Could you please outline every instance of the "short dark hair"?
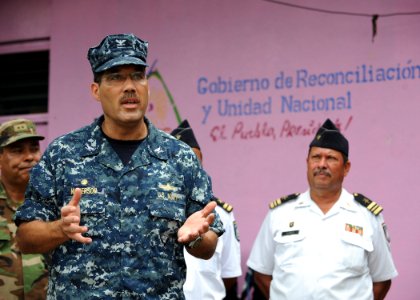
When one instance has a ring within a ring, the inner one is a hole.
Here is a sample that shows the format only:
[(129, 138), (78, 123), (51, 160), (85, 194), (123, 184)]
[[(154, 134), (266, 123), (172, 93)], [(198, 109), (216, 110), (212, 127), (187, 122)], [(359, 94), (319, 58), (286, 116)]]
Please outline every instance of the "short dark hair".
[(104, 72), (101, 72), (97, 73), (93, 73), (93, 81), (96, 83), (100, 84), (102, 79), (103, 73)]

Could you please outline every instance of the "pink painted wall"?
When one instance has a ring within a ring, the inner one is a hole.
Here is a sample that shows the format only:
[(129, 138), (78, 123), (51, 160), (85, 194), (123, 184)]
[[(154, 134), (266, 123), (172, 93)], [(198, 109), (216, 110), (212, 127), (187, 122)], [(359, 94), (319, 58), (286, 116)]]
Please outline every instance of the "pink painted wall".
[(16, 0), (10, 1), (0, 1), (0, 54), (7, 53), (24, 52), (31, 51), (44, 50), (49, 48), (49, 43), (44, 39), (50, 37), (51, 21), (51, 7), (52, 0)]
[[(306, 190), (305, 161), (309, 143), (317, 126), (328, 117), (339, 121), (350, 142), (351, 171), (345, 182), (347, 190), (362, 193), (382, 205), (392, 240), (392, 248), (399, 275), (394, 281), (387, 300), (419, 299), (420, 295), (416, 287), (420, 272), (417, 264), (420, 253), (420, 234), (417, 224), (419, 217), (420, 205), (416, 198), (420, 191), (417, 172), (420, 168), (418, 135), (420, 106), (419, 97), (420, 41), (418, 37), (419, 15), (381, 16), (378, 21), (378, 33), (373, 42), (371, 21), (369, 17), (322, 13), (289, 7), (262, 0), (201, 1), (117, 0), (64, 1), (52, 0), (51, 15), (51, 54), (49, 132), (49, 140), (91, 122), (102, 110), (90, 95), (89, 88), (92, 77), (86, 54), (88, 48), (98, 43), (106, 34), (132, 32), (151, 42), (149, 61), (162, 76), (176, 104), (182, 118), (188, 118), (194, 129), (204, 152), (204, 166), (212, 177), (216, 195), (233, 205), (240, 232), (244, 271), (249, 252), (269, 202), (283, 195)], [(292, 3), (330, 10), (369, 14), (388, 14), (400, 12), (420, 12), (420, 3), (414, 0), (392, 1), (339, 1), (315, 0)], [(151, 77), (151, 105), (148, 116), (162, 128), (174, 128), (175, 117), (161, 82)], [(259, 105), (265, 108), (265, 113), (226, 116), (224, 102), (244, 108), (251, 102), (257, 111)], [(323, 84), (323, 79), (337, 72), (348, 74), (344, 84)], [(346, 104), (341, 110), (321, 109), (324, 98), (334, 98), (336, 102)], [(259, 90), (248, 85), (237, 88), (245, 79), (256, 79), (261, 85)], [(240, 91), (223, 91), (220, 81), (228, 81)], [(376, 78), (361, 83), (364, 68)], [(319, 106), (319, 110), (304, 111), (313, 99)], [(321, 77), (320, 84), (311, 85), (309, 75)], [(295, 99), (293, 112), (285, 104)]]

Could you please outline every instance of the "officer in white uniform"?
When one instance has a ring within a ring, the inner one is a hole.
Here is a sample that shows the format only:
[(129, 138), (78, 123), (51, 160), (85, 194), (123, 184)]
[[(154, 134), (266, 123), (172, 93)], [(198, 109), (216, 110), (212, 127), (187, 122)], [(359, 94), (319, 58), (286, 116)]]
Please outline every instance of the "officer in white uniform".
[(310, 299), (356, 299), (361, 300), (384, 299), (391, 285), (391, 279), (397, 276), (390, 249), (389, 239), (382, 214), (382, 207), (360, 194), (351, 194), (342, 187), (342, 183), (350, 168), (348, 157), (348, 141), (328, 118), (319, 130), (311, 143), (307, 161), (307, 175), (310, 189), (302, 194), (294, 194), (278, 199), (270, 204), (270, 209), (260, 229), (248, 260), (248, 266), (253, 269), (255, 282), (268, 298), (293, 300)]
[[(230, 286), (235, 288), (233, 293), (236, 294), (236, 279), (241, 275), (240, 258), (240, 245), (235, 232), (236, 223), (233, 214), (231, 206), (216, 199), (219, 205), (216, 207), (216, 211), (219, 215), (224, 225), (225, 233), (219, 239), (215, 253), (211, 259), (207, 260), (197, 259), (184, 250), (184, 254), (187, 266), (187, 276), (186, 281), (183, 287), (184, 293), (187, 300), (206, 299), (218, 300), (225, 299), (226, 295), (226, 289), (224, 281), (230, 281)], [(232, 279), (234, 279), (235, 283), (232, 284)]]
[[(225, 233), (219, 238), (215, 253), (211, 259), (207, 260), (197, 259), (184, 250), (184, 255), (187, 267), (187, 272), (186, 281), (183, 287), (186, 300), (223, 300), (221, 299), (230, 300), (237, 299), (237, 278), (242, 274), (240, 262), (241, 262), (239, 237), (235, 220), (232, 206), (218, 199), (214, 199), (217, 203), (216, 211), (220, 217), (224, 225)], [(188, 144), (196, 154), (200, 161), (202, 160), (202, 154), (200, 148), (192, 130), (187, 120), (184, 120), (171, 134), (178, 139)]]

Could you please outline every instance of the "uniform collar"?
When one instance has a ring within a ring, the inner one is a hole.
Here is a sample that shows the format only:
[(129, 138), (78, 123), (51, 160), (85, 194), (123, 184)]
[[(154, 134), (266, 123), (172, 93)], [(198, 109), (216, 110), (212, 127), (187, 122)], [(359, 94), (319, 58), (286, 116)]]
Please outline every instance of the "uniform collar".
[(0, 199), (1, 199), (5, 200), (6, 204), (12, 211), (16, 211), (22, 204), (24, 202), (18, 202), (13, 200), (8, 196), (5, 188), (4, 187), (2, 182), (0, 180)]
[(301, 194), (298, 198), (296, 204), (296, 208), (301, 208), (308, 207), (316, 204), (311, 200), (309, 190), (305, 191), (307, 192)]
[[(341, 194), (338, 200), (331, 209), (331, 212), (335, 211), (337, 208), (342, 209), (353, 212), (357, 211), (357, 207), (355, 201), (354, 203), (354, 198), (346, 189), (342, 188)], [(302, 208), (306, 207), (315, 206), (318, 208), (315, 202), (311, 201), (309, 189), (307, 191), (299, 196), (296, 203), (296, 208)]]
[(337, 205), (338, 203), (339, 207), (343, 209), (348, 211), (355, 212), (357, 211), (357, 206), (354, 200), (354, 199), (353, 195), (349, 193), (346, 189), (343, 188), (339, 199)]
[(156, 128), (146, 117), (145, 121), (148, 128), (148, 136), (146, 139), (147, 148), (149, 152), (150, 155), (154, 156), (159, 159), (163, 160), (167, 160), (168, 158), (168, 154), (166, 148), (162, 145), (165, 145), (163, 137), (164, 133)]
[[(101, 151), (103, 144), (106, 140), (101, 130), (101, 125), (105, 119), (103, 115), (95, 120), (92, 124), (87, 127), (87, 131), (89, 134), (86, 144), (81, 154), (83, 156), (87, 156), (98, 155)], [(145, 117), (145, 122), (148, 129), (148, 135), (143, 143), (150, 155), (165, 161), (169, 156), (162, 146), (163, 144), (163, 133), (159, 130)]]

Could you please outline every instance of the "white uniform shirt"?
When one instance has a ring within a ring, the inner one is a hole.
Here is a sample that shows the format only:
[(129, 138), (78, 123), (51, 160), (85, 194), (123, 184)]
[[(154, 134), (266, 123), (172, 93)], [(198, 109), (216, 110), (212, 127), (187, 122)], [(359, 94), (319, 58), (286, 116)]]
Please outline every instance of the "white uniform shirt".
[(248, 262), (248, 266), (256, 271), (273, 277), (270, 287), (270, 298), (275, 300), (282, 299), (294, 300), (311, 299), (348, 299), (369, 300), (373, 299), (372, 282), (379, 282), (394, 278), (397, 274), (392, 258), (388, 241), (383, 227), (385, 226), (382, 215), (375, 216), (365, 207), (356, 202), (351, 194), (343, 189), (339, 199), (326, 215), (310, 198), (309, 191), (301, 195), (295, 200), (291, 200), (269, 211), (262, 225), (252, 249)]
[(207, 260), (199, 259), (192, 256), (184, 249), (184, 254), (187, 267), (187, 272), (186, 281), (183, 288), (186, 300), (214, 300), (220, 300), (227, 296), (222, 278), (229, 278), (238, 277), (242, 275), (241, 268), (240, 245), (235, 233), (236, 229), (236, 224), (233, 212), (229, 213), (217, 205), (216, 211), (219, 215), (224, 225), (225, 233), (219, 238), (215, 253), (211, 259)]

